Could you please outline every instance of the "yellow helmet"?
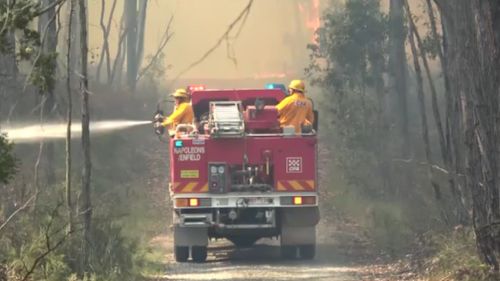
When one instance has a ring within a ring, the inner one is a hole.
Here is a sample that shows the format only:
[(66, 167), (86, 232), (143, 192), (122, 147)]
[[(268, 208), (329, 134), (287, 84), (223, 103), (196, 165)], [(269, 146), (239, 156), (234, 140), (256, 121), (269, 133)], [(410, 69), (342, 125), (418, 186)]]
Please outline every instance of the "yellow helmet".
[(184, 89), (178, 89), (173, 93), (170, 95), (174, 97), (175, 98), (189, 98), (189, 96), (186, 90)]
[(288, 88), (293, 90), (296, 91), (304, 93), (305, 91), (305, 83), (301, 80), (292, 80), (289, 85)]

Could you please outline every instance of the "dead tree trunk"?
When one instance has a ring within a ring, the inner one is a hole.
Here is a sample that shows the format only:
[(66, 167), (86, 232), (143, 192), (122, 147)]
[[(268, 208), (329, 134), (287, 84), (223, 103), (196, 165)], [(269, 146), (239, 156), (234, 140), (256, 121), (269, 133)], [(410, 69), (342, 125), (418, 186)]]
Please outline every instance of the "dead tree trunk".
[(105, 60), (106, 64), (106, 81), (110, 82), (111, 72), (111, 61), (109, 45), (109, 36), (111, 29), (111, 24), (115, 10), (117, 2), (117, 0), (114, 0), (111, 7), (110, 14), (108, 18), (107, 23), (104, 22), (105, 7), (105, 0), (101, 0), (101, 7), (100, 24), (103, 35), (103, 46), (99, 57), (99, 61), (96, 72), (96, 77), (97, 81), (101, 81), (101, 70)]
[[(67, 94), (67, 112), (66, 116), (67, 120), (66, 139), (66, 168), (65, 175), (66, 177), (65, 182), (66, 202), (68, 214), (68, 234), (74, 231), (73, 223), (74, 219), (74, 210), (72, 196), (72, 184), (71, 180), (72, 162), (71, 138), (72, 132), (71, 133), (72, 117), (72, 101), (71, 78), (72, 72), (71, 57), (71, 53), (72, 52), (68, 51), (66, 60), (67, 66), (66, 88)], [(71, 39), (74, 10), (75, 4), (75, 0), (70, 0), (69, 4), (70, 6), (70, 10), (68, 20), (67, 46), (68, 50), (71, 50), (72, 44), (72, 37)]]
[(92, 245), (91, 230), (92, 211), (91, 196), (91, 169), (90, 146), (90, 136), (89, 125), (90, 121), (89, 114), (88, 68), (87, 70), (88, 56), (87, 14), (87, 9), (85, 5), (85, 0), (79, 0), (80, 39), (81, 59), (81, 68), (80, 72), (81, 78), (80, 85), (82, 104), (81, 103), (82, 135), (83, 167), (82, 172), (82, 189), (81, 193), (82, 199), (82, 203), (80, 213), (83, 217), (83, 232), (82, 265), (81, 272), (87, 272), (90, 270), (89, 263), (90, 250)]

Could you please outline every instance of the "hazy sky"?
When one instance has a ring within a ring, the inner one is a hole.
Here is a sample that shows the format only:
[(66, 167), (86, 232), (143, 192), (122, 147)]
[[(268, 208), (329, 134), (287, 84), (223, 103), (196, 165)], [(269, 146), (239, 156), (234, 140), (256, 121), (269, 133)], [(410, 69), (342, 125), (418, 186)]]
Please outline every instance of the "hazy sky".
[[(184, 78), (242, 78), (273, 75), (287, 72), (301, 74), (307, 63), (308, 53), (306, 46), (312, 39), (311, 26), (317, 25), (319, 0), (255, 0), (251, 13), (240, 36), (232, 46), (237, 59), (237, 65), (227, 58), (227, 49), (225, 44), (203, 63), (186, 74)], [(148, 11), (145, 46), (145, 56), (155, 52), (171, 15), (174, 16), (172, 30), (175, 34), (166, 49), (166, 58), (165, 63), (172, 66), (168, 76), (174, 76), (198, 58), (212, 46), (246, 5), (249, 0), (150, 0)], [(90, 36), (91, 46), (97, 54), (102, 42), (102, 35), (99, 25), (99, 18), (101, 10), (101, 0), (89, 0)], [(119, 23), (123, 10), (123, 0), (119, 0), (114, 16), (114, 28), (111, 33), (112, 49), (116, 50)], [(108, 15), (113, 1), (106, 0), (106, 10)]]

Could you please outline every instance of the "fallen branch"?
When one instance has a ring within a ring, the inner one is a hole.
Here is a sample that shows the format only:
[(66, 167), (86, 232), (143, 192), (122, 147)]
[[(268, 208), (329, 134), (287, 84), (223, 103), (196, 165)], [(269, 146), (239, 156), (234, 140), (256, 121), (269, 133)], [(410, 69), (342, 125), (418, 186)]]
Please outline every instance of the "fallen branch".
[(35, 194), (27, 200), (24, 204), (13, 212), (0, 226), (0, 233), (9, 223), (9, 222), (13, 220), (17, 214), (28, 208), (31, 202), (36, 198), (37, 194)]
[(415, 159), (411, 158), (409, 159), (392, 159), (392, 162), (395, 162), (409, 164), (415, 164), (423, 166), (429, 166), (433, 169), (442, 173), (446, 175), (453, 174), (451, 175), (455, 175), (459, 177), (465, 177), (465, 175), (463, 174), (452, 172), (436, 164), (431, 164), (427, 162), (422, 161), (418, 162), (413, 160)]

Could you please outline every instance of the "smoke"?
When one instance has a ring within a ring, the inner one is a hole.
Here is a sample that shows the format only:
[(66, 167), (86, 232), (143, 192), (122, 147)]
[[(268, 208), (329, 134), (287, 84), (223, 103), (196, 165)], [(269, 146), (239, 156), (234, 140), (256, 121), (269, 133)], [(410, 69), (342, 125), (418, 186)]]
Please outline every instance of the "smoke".
[[(18, 143), (24, 143), (37, 142), (44, 140), (64, 139), (66, 136), (67, 125), (63, 123), (58, 124), (47, 124), (41, 125), (19, 126), (11, 126), (7, 127), (1, 126), (2, 128), (0, 132), (6, 134), (9, 140)], [(151, 121), (120, 120), (110, 120), (108, 121), (91, 122), (90, 127), (91, 134), (97, 134), (110, 132), (148, 124), (151, 124)], [(76, 123), (71, 126), (72, 138), (76, 138), (81, 136), (82, 128), (80, 123)]]
[[(225, 43), (201, 64), (183, 75), (182, 79), (261, 79), (261, 77), (278, 78), (284, 76), (301, 76), (309, 61), (309, 52), (306, 47), (311, 41), (320, 22), (321, 6), (320, 0), (255, 0), (250, 14), (240, 35), (228, 47)], [(156, 52), (159, 41), (168, 23), (171, 14), (175, 16), (171, 26), (174, 35), (165, 50), (164, 65), (169, 67), (168, 72), (169, 77), (174, 77), (208, 50), (219, 38), (248, 2), (248, 0), (178, 0), (174, 1), (151, 1), (148, 10), (144, 55), (145, 59)], [(89, 1), (89, 25), (97, 28), (91, 28), (89, 43), (91, 48), (102, 49), (102, 31), (98, 28), (101, 11), (100, 1)], [(111, 55), (115, 57), (121, 32), (118, 24), (111, 25), (110, 41)], [(123, 6), (118, 4), (116, 8), (114, 20), (119, 24)], [(109, 15), (111, 5), (107, 5), (106, 15)], [(227, 55), (236, 57), (236, 64)], [(303, 11), (298, 10), (300, 5)]]
[(316, 30), (320, 27), (321, 23), (320, 18), (320, 0), (310, 0), (310, 2), (306, 5), (304, 5), (300, 3), (298, 3), (298, 8), (301, 14), (305, 20), (305, 26), (312, 34), (311, 42), (314, 43), (315, 41), (315, 35)]

